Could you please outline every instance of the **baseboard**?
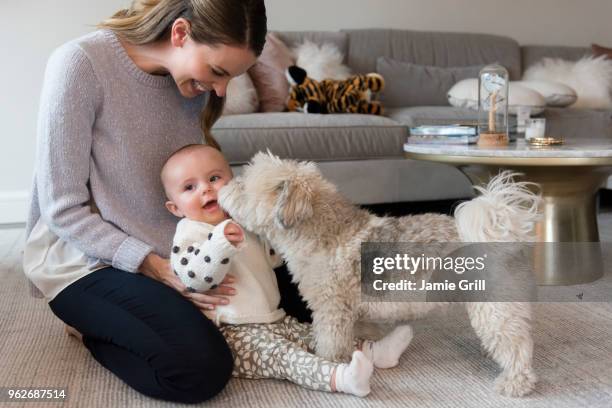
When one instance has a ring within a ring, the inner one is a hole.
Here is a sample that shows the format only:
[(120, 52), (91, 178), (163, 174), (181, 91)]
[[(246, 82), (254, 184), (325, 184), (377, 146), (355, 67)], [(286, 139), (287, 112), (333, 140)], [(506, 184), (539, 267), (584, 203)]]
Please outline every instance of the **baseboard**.
[(24, 223), (26, 222), (29, 199), (29, 191), (6, 191), (4, 192), (0, 192), (0, 225), (7, 224), (13, 224)]

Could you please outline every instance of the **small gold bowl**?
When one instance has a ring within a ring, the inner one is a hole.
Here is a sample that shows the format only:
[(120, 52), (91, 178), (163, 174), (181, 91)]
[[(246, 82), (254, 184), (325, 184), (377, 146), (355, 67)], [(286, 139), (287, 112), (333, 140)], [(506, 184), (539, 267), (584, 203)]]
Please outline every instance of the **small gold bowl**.
[(564, 142), (563, 138), (547, 137), (543, 137), (541, 138), (533, 138), (527, 139), (527, 143), (530, 145), (535, 146), (543, 146), (562, 145)]

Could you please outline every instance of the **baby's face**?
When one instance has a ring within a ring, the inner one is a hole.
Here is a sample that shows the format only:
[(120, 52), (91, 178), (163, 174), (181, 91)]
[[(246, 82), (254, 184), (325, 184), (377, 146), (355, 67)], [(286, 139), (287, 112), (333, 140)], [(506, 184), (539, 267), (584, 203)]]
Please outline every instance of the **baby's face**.
[(228, 218), (227, 214), (222, 210), (217, 201), (218, 190), (227, 183), (232, 177), (231, 169), (221, 153), (211, 147), (205, 147), (182, 153), (170, 159), (166, 166), (162, 178), (169, 200), (166, 204), (167, 209), (178, 217), (182, 217), (215, 225)]

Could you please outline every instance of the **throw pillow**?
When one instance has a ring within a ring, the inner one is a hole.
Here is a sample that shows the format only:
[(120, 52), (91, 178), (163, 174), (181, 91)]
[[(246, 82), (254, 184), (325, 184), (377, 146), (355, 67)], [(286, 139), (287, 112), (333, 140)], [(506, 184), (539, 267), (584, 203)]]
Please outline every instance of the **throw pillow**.
[(228, 84), (226, 92), (225, 104), (223, 112), (223, 115), (227, 115), (244, 114), (256, 112), (259, 106), (259, 102), (256, 90), (252, 81), (248, 73), (245, 73), (237, 77), (231, 79)]
[(591, 49), (595, 57), (604, 56), (608, 59), (612, 59), (612, 48), (609, 48), (601, 46), (596, 44), (591, 44)]
[(545, 58), (527, 69), (523, 76), (523, 80), (544, 80), (560, 82), (574, 89), (577, 95), (577, 101), (569, 107), (572, 108), (599, 109), (612, 109), (612, 99), (610, 93), (612, 86), (612, 60), (601, 57), (585, 57), (575, 62), (552, 58)]
[(263, 112), (280, 112), (284, 110), (289, 93), (289, 84), (285, 75), (285, 70), (295, 63), (291, 52), (287, 46), (273, 33), (269, 33), (266, 37), (266, 43), (262, 52), (256, 64), (252, 67), (248, 71), (256, 89), (259, 98), (260, 104), (259, 110)]
[[(546, 104), (544, 97), (534, 90), (527, 88), (515, 82), (511, 81), (509, 85), (509, 95), (508, 108), (509, 114), (516, 115), (518, 107), (529, 108), (530, 114), (535, 115), (541, 113), (545, 108)], [(455, 107), (468, 108), (474, 110), (478, 110), (478, 78), (472, 78), (460, 81), (451, 88), (448, 93), (448, 102)]]
[(399, 61), (385, 57), (379, 57), (377, 61), (377, 72), (385, 78), (386, 85), (382, 95), (382, 100), (387, 107), (428, 106), (440, 106), (447, 105), (447, 92), (454, 84), (461, 80), (478, 76), (482, 66), (450, 67), (441, 67), (421, 65)]
[(351, 75), (351, 71), (347, 66), (343, 64), (344, 56), (335, 44), (327, 43), (318, 45), (310, 41), (306, 41), (294, 48), (294, 53), (296, 61), (296, 65), (307, 71), (309, 77), (318, 81), (326, 79), (343, 80), (347, 78)]
[(576, 92), (570, 87), (559, 82), (539, 80), (533, 80), (531, 81), (516, 81), (515, 83), (536, 91), (541, 94), (544, 98), (547, 106), (554, 107), (566, 107), (576, 102), (577, 98)]

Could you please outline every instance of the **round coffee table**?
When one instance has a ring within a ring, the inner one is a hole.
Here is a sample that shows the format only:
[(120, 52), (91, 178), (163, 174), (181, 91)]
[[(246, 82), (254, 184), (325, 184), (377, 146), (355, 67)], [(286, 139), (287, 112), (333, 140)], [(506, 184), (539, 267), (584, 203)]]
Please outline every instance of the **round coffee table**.
[(405, 158), (445, 163), (457, 167), (475, 184), (484, 184), (502, 169), (509, 169), (523, 174), (522, 179), (537, 183), (543, 199), (543, 218), (536, 226), (537, 241), (556, 244), (543, 246), (545, 253), (537, 255), (536, 277), (539, 284), (562, 285), (590, 282), (602, 276), (603, 268), (597, 223), (597, 193), (612, 172), (612, 143), (608, 140), (592, 140), (580, 143), (575, 142), (553, 147), (532, 147), (520, 139), (506, 147), (484, 148), (473, 145), (404, 144)]

